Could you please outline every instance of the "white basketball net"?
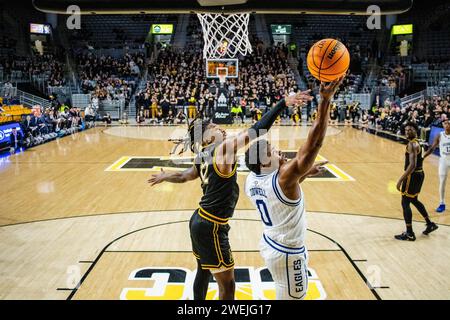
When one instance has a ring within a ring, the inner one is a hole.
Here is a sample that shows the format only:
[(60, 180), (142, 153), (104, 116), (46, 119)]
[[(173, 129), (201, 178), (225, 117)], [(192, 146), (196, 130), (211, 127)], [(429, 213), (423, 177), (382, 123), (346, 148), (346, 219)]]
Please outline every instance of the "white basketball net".
[(204, 46), (203, 55), (204, 58), (212, 59), (223, 58), (235, 58), (239, 53), (245, 56), (246, 55), (252, 53), (252, 48), (248, 36), (249, 13), (240, 13), (227, 15), (214, 13), (198, 13), (197, 15), (200, 21), (203, 31)]

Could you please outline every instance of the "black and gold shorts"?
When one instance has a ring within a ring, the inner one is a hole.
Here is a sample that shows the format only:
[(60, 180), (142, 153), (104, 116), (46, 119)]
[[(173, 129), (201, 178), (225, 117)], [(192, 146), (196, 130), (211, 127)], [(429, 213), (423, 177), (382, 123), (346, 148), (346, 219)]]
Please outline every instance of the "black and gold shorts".
[(193, 253), (196, 259), (200, 261), (201, 269), (208, 269), (212, 272), (223, 271), (230, 269), (234, 266), (234, 262), (229, 241), (228, 232), (229, 234), (230, 227), (227, 222), (216, 222), (211, 219), (201, 211), (203, 209), (197, 209), (192, 216), (190, 222), (190, 233)]
[(425, 178), (423, 170), (413, 172), (411, 175), (408, 176), (406, 180), (403, 181), (401, 191), (402, 191), (402, 195), (410, 198), (414, 198), (418, 196), (421, 191), (422, 186)]

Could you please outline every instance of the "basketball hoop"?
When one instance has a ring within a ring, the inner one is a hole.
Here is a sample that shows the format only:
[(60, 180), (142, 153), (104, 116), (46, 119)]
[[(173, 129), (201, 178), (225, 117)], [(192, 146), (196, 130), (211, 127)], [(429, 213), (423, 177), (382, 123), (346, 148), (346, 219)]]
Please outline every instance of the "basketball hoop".
[(202, 27), (203, 32), (204, 46), (203, 55), (205, 59), (224, 58), (226, 57), (233, 58), (239, 54), (246, 55), (252, 53), (252, 47), (248, 37), (248, 28), (250, 13), (235, 13), (227, 15), (218, 13), (196, 13), (199, 19)]

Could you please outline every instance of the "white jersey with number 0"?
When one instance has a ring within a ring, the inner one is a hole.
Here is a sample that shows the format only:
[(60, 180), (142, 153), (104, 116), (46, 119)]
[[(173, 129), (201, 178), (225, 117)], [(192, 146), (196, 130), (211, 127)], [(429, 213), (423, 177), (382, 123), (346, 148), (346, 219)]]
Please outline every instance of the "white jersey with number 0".
[(267, 267), (271, 274), (275, 284), (276, 299), (284, 300), (289, 299), (305, 299), (308, 287), (308, 252), (304, 245), (306, 228), (306, 217), (303, 191), (299, 200), (290, 200), (284, 194), (278, 182), (278, 170), (268, 175), (258, 175), (250, 173), (246, 182), (245, 191), (257, 209), (264, 225), (264, 230), (260, 245), (260, 254), (264, 259)]
[(264, 225), (264, 235), (276, 242), (282, 245), (296, 248), (304, 246), (304, 242), (306, 229), (306, 217), (304, 196), (302, 190), (300, 200), (292, 200), (287, 198), (282, 191), (278, 181), (279, 171), (277, 170), (269, 175), (257, 175), (252, 172), (247, 178), (245, 187), (245, 191), (251, 200), (261, 216), (261, 219)]

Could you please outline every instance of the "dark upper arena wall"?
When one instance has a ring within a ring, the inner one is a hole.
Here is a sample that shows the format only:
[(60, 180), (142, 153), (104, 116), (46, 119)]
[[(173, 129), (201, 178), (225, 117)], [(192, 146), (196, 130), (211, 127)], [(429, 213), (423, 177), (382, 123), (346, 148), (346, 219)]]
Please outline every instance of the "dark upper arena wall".
[(249, 12), (265, 14), (275, 13), (286, 14), (347, 14), (366, 15), (368, 6), (375, 5), (380, 7), (382, 14), (396, 14), (408, 11), (412, 6), (414, 0), (297, 0), (198, 0), (132, 0), (134, 1), (125, 0), (33, 0), (34, 7), (41, 11), (55, 13), (66, 14), (68, 6), (75, 5), (79, 6), (83, 14), (126, 14), (149, 13), (168, 13), (221, 12), (225, 13), (242, 12)]

